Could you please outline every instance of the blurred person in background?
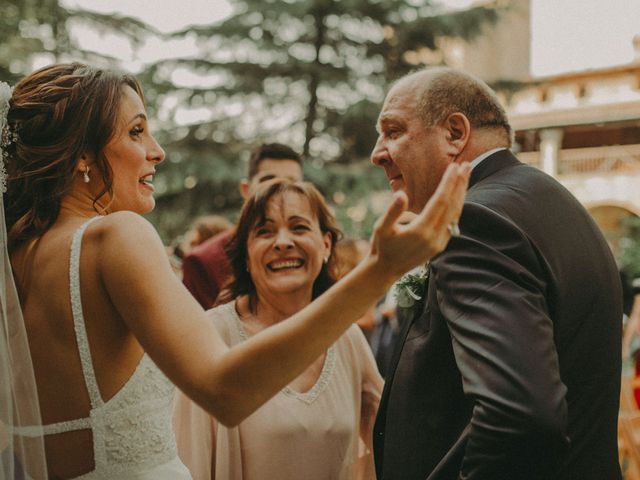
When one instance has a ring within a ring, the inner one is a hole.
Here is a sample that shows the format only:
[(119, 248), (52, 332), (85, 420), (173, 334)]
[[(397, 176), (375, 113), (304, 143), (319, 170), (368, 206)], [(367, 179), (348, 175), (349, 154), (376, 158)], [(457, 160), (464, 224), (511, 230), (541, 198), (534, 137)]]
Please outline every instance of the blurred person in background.
[(206, 215), (195, 218), (191, 226), (184, 235), (179, 237), (166, 247), (166, 251), (172, 268), (178, 277), (182, 280), (183, 274), (183, 260), (185, 255), (193, 249), (208, 239), (232, 228), (233, 224), (229, 220), (222, 216), (218, 215)]
[[(626, 297), (625, 302), (625, 314), (626, 320), (623, 333), (622, 342), (622, 355), (623, 365), (626, 367), (623, 372), (624, 375), (631, 375), (636, 379), (640, 378), (640, 278), (636, 278), (628, 282), (626, 276), (621, 273), (621, 277), (622, 281), (625, 286), (624, 292)], [(640, 387), (638, 387), (638, 380), (633, 380), (631, 389), (636, 408), (640, 408)]]
[[(232, 280), (232, 273), (225, 250), (226, 245), (233, 235), (233, 228), (229, 228), (223, 232), (213, 236), (196, 247), (184, 256), (182, 263), (183, 275), (183, 283), (205, 310), (212, 307), (216, 304), (217, 297), (226, 284)], [(302, 157), (289, 146), (277, 143), (263, 144), (252, 150), (249, 161), (247, 178), (240, 181), (239, 187), (242, 197), (246, 199), (255, 188), (262, 183), (277, 178), (286, 178), (292, 180), (302, 180)]]
[(233, 223), (224, 217), (219, 215), (204, 215), (198, 217), (194, 220), (185, 237), (185, 239), (189, 247), (188, 252), (199, 245), (200, 245), (210, 238), (226, 231), (233, 227)]
[[(369, 246), (366, 240), (347, 238), (342, 238), (336, 244), (334, 248), (335, 252), (337, 269), (335, 278), (339, 279), (343, 277), (347, 274), (366, 256)], [(371, 333), (374, 327), (374, 322), (375, 308), (371, 307), (364, 316), (356, 322), (361, 329), (368, 341)]]
[[(368, 339), (372, 349), (380, 374), (385, 378), (396, 344), (402, 328), (407, 321), (410, 321), (411, 310), (403, 306), (399, 306), (396, 298), (398, 294), (398, 285), (397, 282), (373, 308), (373, 327)], [(415, 217), (415, 213), (408, 211), (404, 211), (397, 222), (402, 225), (408, 225)], [(424, 267), (417, 267), (408, 273), (418, 274)]]

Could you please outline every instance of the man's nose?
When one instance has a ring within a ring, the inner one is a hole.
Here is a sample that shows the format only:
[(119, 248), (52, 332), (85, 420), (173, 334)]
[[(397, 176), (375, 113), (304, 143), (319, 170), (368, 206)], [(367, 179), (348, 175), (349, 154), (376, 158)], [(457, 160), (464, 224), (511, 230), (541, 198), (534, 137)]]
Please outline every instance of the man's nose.
[(381, 136), (379, 136), (371, 154), (370, 160), (372, 164), (376, 166), (381, 166), (385, 164), (388, 159), (387, 153), (384, 147)]

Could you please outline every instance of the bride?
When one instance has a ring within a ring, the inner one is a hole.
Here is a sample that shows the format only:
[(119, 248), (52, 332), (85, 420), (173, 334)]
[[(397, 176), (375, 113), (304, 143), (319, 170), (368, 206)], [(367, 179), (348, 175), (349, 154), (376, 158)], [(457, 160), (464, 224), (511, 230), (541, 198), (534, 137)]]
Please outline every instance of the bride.
[[(447, 226), (459, 218), (469, 169), (452, 165), (436, 195), (412, 224), (400, 227), (395, 221), (407, 204), (404, 195), (397, 196), (376, 228), (370, 253), (352, 273), (296, 315), (229, 350), (203, 312), (173, 273), (156, 230), (141, 216), (154, 208), (153, 176), (166, 155), (150, 132), (141, 87), (133, 77), (76, 63), (53, 65), (32, 73), (14, 87), (5, 119), (0, 98), (1, 151), (8, 174), (4, 204), (6, 211), (6, 241), (20, 304), (16, 302), (11, 275), (6, 275), (2, 295), (3, 329), (10, 337), (0, 336), (0, 351), (8, 347), (9, 356), (0, 355), (0, 434), (9, 445), (2, 453), (0, 474), (12, 479), (25, 469), (30, 478), (135, 479), (189, 479), (189, 473), (178, 458), (169, 419), (174, 384), (226, 426), (236, 425), (301, 373), (388, 289), (397, 277), (442, 250), (449, 238)], [(45, 452), (46, 466), (37, 467), (37, 456)], [(27, 382), (32, 361), (35, 384)], [(43, 441), (44, 449), (37, 449), (37, 440)]]

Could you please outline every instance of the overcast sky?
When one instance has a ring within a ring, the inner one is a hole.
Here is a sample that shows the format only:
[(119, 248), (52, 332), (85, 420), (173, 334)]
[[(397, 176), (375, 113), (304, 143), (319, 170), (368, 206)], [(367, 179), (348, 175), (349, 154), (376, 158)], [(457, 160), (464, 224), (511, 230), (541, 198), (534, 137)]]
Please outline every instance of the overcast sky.
[[(531, 0), (531, 72), (535, 75), (543, 75), (629, 63), (634, 57), (632, 42), (634, 35), (640, 35), (640, 0)], [(195, 24), (207, 24), (229, 15), (230, 9), (227, 0), (140, 0), (133, 2), (129, 0), (64, 0), (65, 4), (71, 6), (77, 5), (102, 12), (116, 12), (137, 17), (163, 31), (171, 31)], [(115, 41), (106, 41), (94, 32), (82, 32), (86, 47), (102, 51), (106, 49), (112, 54), (127, 60), (130, 55), (126, 45)], [(149, 62), (167, 51), (161, 45), (153, 44), (147, 46), (140, 56)], [(463, 7), (471, 4), (473, 0), (447, 0), (443, 2), (454, 7)], [(128, 63), (129, 68), (135, 69), (136, 61)]]

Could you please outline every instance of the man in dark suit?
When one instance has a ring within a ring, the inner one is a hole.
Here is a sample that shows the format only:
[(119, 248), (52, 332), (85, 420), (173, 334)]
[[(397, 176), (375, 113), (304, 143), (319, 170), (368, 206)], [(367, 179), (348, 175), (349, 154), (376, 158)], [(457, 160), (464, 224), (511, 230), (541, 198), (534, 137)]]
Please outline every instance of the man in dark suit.
[(379, 480), (478, 480), (575, 479), (612, 480), (621, 478), (617, 454), (617, 421), (621, 359), (621, 286), (615, 262), (604, 238), (587, 212), (565, 188), (543, 172), (519, 162), (509, 150), (513, 132), (495, 94), (481, 80), (449, 68), (432, 68), (403, 77), (389, 92), (378, 120), (379, 137), (371, 161), (384, 168), (393, 189), (406, 191), (412, 211), (419, 211), (433, 193), (448, 163), (470, 161), (473, 168), (458, 235), (450, 240), (447, 249), (430, 263), (425, 295), (414, 307), (414, 316), (402, 332), (389, 371), (374, 431), (376, 467)]
[[(231, 270), (225, 249), (226, 245), (233, 237), (234, 229), (230, 229), (216, 235), (194, 248), (183, 260), (183, 282), (187, 288), (204, 309), (213, 308), (221, 291), (231, 281)], [(302, 157), (290, 147), (279, 143), (267, 143), (259, 146), (252, 150), (249, 161), (248, 176), (240, 182), (239, 186), (242, 197), (246, 199), (254, 190), (260, 184), (275, 178), (287, 178), (295, 181), (302, 180)]]

